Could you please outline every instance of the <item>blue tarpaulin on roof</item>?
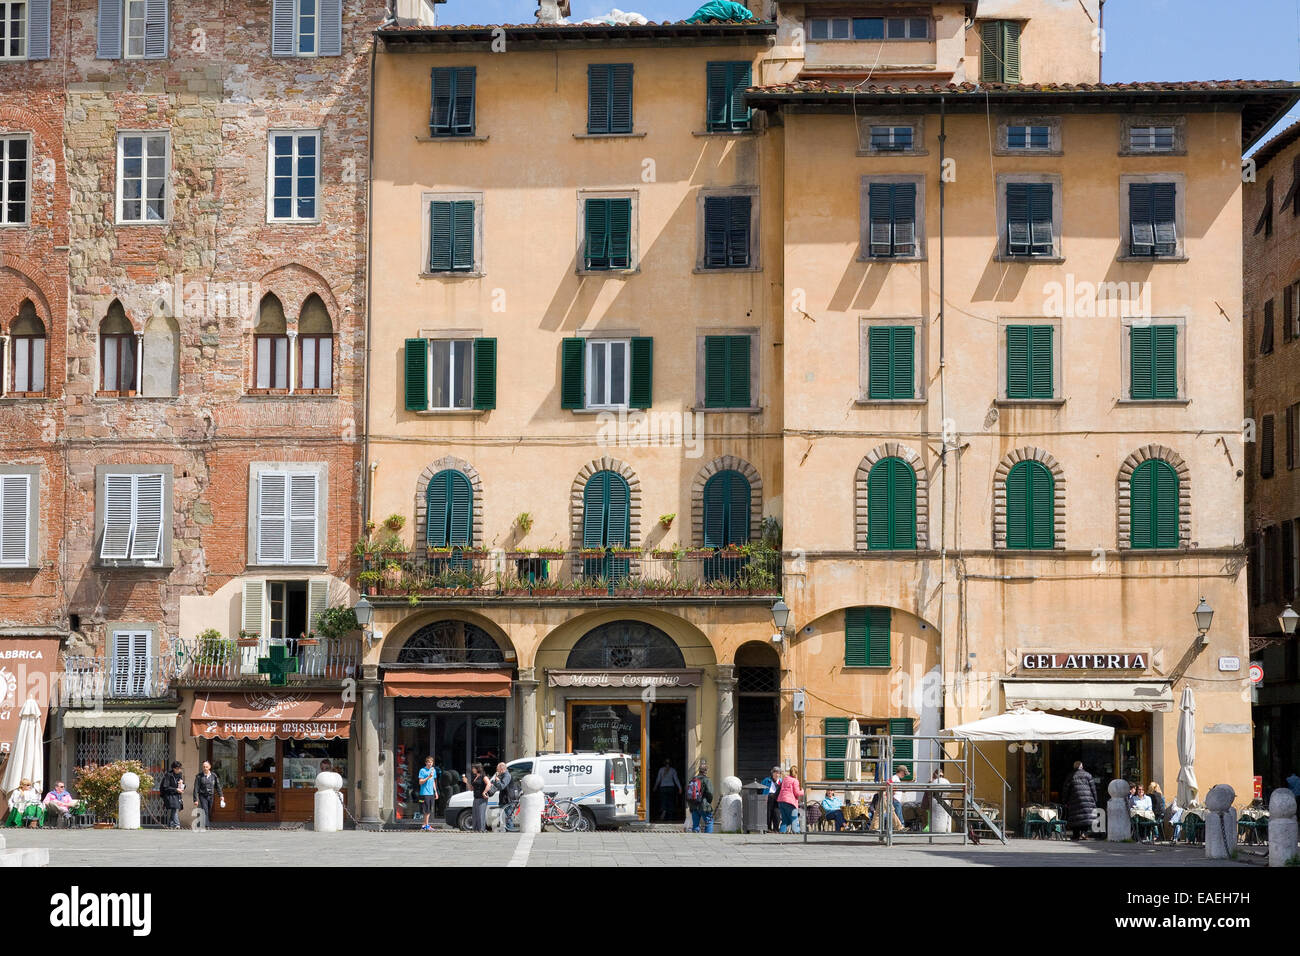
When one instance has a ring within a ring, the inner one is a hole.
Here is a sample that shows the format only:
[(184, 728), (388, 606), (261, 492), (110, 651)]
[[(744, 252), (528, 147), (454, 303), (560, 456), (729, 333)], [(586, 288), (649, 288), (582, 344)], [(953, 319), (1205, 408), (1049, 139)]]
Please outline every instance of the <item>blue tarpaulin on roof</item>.
[(741, 21), (754, 19), (754, 15), (742, 4), (728, 0), (711, 0), (695, 11), (693, 15), (686, 20), (687, 24), (710, 21)]

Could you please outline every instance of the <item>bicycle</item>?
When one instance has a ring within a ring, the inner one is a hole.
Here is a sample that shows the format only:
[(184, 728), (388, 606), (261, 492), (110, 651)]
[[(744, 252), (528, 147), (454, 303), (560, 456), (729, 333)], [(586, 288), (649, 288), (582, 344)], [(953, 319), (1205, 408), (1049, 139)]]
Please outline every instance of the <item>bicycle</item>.
[[(552, 794), (545, 794), (546, 800), (542, 813), (542, 827), (553, 826), (560, 832), (583, 832), (590, 828), (588, 818), (572, 800), (565, 798), (557, 801)], [(520, 801), (516, 799), (506, 804), (501, 810), (504, 827), (507, 832), (518, 832), (521, 809)]]

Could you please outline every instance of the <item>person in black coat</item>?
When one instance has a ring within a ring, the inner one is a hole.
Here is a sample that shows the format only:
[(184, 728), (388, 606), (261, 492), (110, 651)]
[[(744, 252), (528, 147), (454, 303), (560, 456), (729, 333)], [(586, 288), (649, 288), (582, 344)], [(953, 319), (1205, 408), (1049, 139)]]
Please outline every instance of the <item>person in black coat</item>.
[(194, 783), (193, 798), (194, 805), (199, 808), (202, 814), (202, 826), (206, 827), (211, 821), (214, 799), (220, 799), (224, 808), (224, 801), (220, 778), (214, 773), (210, 762), (204, 761), (201, 772), (196, 778)]
[(1084, 832), (1091, 828), (1097, 804), (1096, 784), (1091, 775), (1084, 769), (1081, 761), (1076, 761), (1072, 773), (1063, 784), (1060, 797), (1066, 808), (1068, 825), (1073, 832), (1072, 839), (1079, 840)]
[(180, 829), (179, 812), (184, 804), (182, 796), (185, 786), (181, 761), (176, 760), (172, 762), (170, 770), (162, 775), (159, 785), (159, 790), (163, 805), (167, 813), (167, 829)]

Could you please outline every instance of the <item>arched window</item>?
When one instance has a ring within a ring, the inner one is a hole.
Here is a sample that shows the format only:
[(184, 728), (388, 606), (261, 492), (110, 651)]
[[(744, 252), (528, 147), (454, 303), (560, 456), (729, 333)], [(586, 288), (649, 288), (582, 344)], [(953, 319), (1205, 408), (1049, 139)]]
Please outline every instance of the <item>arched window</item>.
[[(583, 548), (604, 549), (612, 547), (628, 547), (630, 543), (630, 492), (628, 482), (615, 471), (603, 470), (590, 475), (584, 490), (583, 527)], [(589, 577), (626, 578), (629, 571), (628, 559), (602, 558), (589, 558), (584, 560), (583, 575)]]
[(679, 669), (685, 666), (684, 657), (676, 642), (663, 631), (644, 622), (624, 620), (598, 626), (579, 639), (568, 656), (566, 667), (572, 669)]
[(260, 302), (258, 322), (254, 331), (254, 388), (259, 389), (287, 389), (289, 380), (289, 345), (285, 316), (282, 304), (274, 294), (267, 293)]
[(1052, 549), (1055, 545), (1055, 486), (1051, 471), (1039, 461), (1021, 461), (1011, 469), (1006, 478), (1006, 547), (1013, 549)]
[(430, 480), (427, 488), (426, 535), (427, 544), (431, 547), (471, 546), (473, 502), (472, 486), (466, 475), (456, 470), (445, 470), (438, 473)]
[(166, 315), (157, 314), (146, 323), (142, 343), (142, 355), (141, 394), (150, 397), (170, 397), (178, 394), (179, 361), (179, 327), (174, 319)]
[[(13, 378), (13, 392), (37, 394), (43, 392), (45, 387), (46, 341), (46, 330), (30, 300), (24, 300), (19, 308), (17, 317), (11, 325), (11, 343)], [(3, 377), (0, 373), (0, 388), (3, 384)]]
[(100, 383), (102, 391), (126, 395), (134, 395), (137, 388), (137, 342), (134, 330), (126, 316), (122, 305), (116, 300), (110, 305), (105, 317), (100, 324)]
[(304, 302), (298, 323), (299, 363), (299, 388), (305, 390), (317, 390), (328, 391), (332, 389), (332, 348), (333, 344), (332, 325), (328, 311), (319, 296), (313, 293)]
[(432, 623), (422, 628), (409, 638), (398, 654), (397, 664), (440, 665), (487, 664), (505, 665), (505, 658), (496, 641), (483, 629), (467, 622), (449, 620)]
[(724, 470), (713, 475), (705, 485), (703, 499), (703, 514), (704, 546), (719, 548), (747, 543), (750, 539), (750, 524), (751, 490), (749, 482), (738, 470)]
[(872, 467), (868, 476), (868, 550), (915, 550), (917, 546), (916, 496), (917, 484), (915, 472), (905, 461), (895, 456), (879, 459)]
[(1178, 475), (1173, 466), (1161, 459), (1148, 459), (1134, 469), (1130, 481), (1131, 519), (1130, 544), (1131, 548), (1172, 549), (1180, 546), (1180, 491)]

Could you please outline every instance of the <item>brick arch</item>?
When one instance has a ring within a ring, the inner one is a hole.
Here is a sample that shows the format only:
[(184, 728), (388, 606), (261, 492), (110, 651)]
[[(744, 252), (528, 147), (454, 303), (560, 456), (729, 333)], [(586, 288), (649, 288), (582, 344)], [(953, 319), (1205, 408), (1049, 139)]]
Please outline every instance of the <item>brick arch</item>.
[(19, 306), (24, 299), (31, 299), (38, 314), (49, 330), (55, 319), (54, 304), (63, 301), (55, 293), (53, 284), (36, 264), (24, 258), (7, 253), (0, 256), (0, 323), (5, 327), (16, 314)]
[(1054, 550), (1065, 549), (1066, 515), (1066, 480), (1061, 465), (1050, 453), (1035, 447), (1025, 447), (1009, 452), (999, 463), (994, 474), (994, 502), (993, 519), (994, 547), (1000, 549), (1007, 548), (1007, 515), (1006, 480), (1013, 467), (1021, 461), (1036, 461), (1045, 466), (1053, 476), (1054, 506)]
[(415, 492), (415, 534), (413, 547), (419, 549), (427, 539), (427, 489), (432, 478), (442, 471), (449, 470), (460, 472), (469, 480), (473, 495), (473, 504), (471, 516), (471, 545), (477, 547), (483, 546), (483, 484), (480, 475), (471, 463), (452, 456), (446, 456), (433, 462), (420, 473)]
[(720, 471), (733, 470), (743, 475), (748, 482), (751, 490), (749, 532), (751, 541), (759, 539), (762, 534), (762, 480), (758, 470), (748, 462), (735, 456), (722, 456), (706, 464), (695, 477), (691, 489), (692, 539), (695, 545), (702, 547), (704, 539), (703, 514), (703, 496), (708, 480)]
[(855, 477), (855, 550), (868, 551), (868, 500), (869, 496), (868, 481), (871, 468), (882, 459), (893, 457), (901, 459), (911, 467), (916, 477), (916, 529), (918, 550), (927, 550), (929, 546), (929, 482), (928, 473), (917, 451), (901, 443), (889, 442), (872, 449), (860, 462)]
[(258, 303), (267, 292), (275, 293), (284, 308), (287, 325), (295, 328), (298, 317), (307, 298), (314, 292), (320, 297), (330, 315), (333, 326), (337, 330), (340, 319), (340, 306), (329, 283), (318, 269), (304, 264), (300, 261), (290, 261), (282, 264), (270, 270), (261, 277), (255, 298)]
[(640, 480), (630, 466), (619, 460), (605, 457), (590, 462), (582, 467), (571, 486), (571, 540), (575, 551), (583, 547), (582, 529), (585, 486), (592, 475), (600, 471), (609, 470), (621, 475), (627, 482), (629, 487), (629, 545), (637, 548), (640, 536), (640, 522), (642, 502)]
[(1143, 462), (1153, 459), (1165, 461), (1174, 468), (1179, 481), (1179, 547), (1186, 547), (1191, 539), (1190, 480), (1189, 469), (1184, 459), (1175, 451), (1165, 446), (1152, 444), (1139, 448), (1126, 457), (1119, 470), (1117, 490), (1118, 500), (1118, 544), (1121, 549), (1131, 548), (1131, 524), (1132, 518), (1130, 481), (1133, 473)]

